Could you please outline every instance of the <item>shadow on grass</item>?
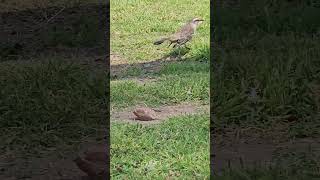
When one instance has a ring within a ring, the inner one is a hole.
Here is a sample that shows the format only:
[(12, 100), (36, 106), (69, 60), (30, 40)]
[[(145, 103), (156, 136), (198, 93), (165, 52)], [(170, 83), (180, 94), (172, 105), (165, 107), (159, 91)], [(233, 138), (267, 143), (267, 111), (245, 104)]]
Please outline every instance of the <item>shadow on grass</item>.
[[(201, 70), (207, 71), (209, 73), (209, 64), (210, 51), (209, 47), (205, 46), (203, 47), (197, 48), (193, 51), (185, 49), (181, 49), (181, 56), (188, 55), (188, 57), (179, 59), (178, 56), (178, 49), (174, 49), (169, 53), (162, 58), (151, 61), (139, 63), (129, 64), (128, 63), (124, 64), (111, 65), (111, 79), (120, 79), (125, 78), (129, 76), (134, 77), (142, 77), (146, 75), (153, 74), (160, 75), (161, 71), (164, 67), (168, 67), (168, 66), (177, 64), (177, 68), (181, 67), (183, 69), (183, 73), (187, 74), (193, 72), (199, 71), (199, 68), (193, 66), (185, 67), (185, 65), (189, 65), (198, 64)], [(174, 70), (172, 71), (167, 71), (165, 75), (173, 74), (177, 74)]]

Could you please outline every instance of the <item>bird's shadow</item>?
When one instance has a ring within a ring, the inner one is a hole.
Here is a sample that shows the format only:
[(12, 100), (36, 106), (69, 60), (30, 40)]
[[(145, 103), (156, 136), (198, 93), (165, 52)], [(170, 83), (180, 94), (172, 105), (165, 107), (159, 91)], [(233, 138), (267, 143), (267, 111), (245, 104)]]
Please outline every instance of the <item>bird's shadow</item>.
[(190, 48), (184, 47), (176, 47), (178, 48), (173, 48), (172, 51), (165, 57), (170, 57), (168, 58), (172, 59), (170, 58), (175, 59), (180, 57), (181, 58), (189, 52), (190, 52)]

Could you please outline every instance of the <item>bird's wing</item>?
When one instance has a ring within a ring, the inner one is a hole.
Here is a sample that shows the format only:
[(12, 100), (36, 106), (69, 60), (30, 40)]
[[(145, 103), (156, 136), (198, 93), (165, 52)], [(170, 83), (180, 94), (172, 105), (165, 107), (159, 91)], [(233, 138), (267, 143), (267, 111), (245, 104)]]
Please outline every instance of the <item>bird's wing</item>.
[(190, 23), (185, 24), (184, 26), (182, 26), (178, 32), (182, 34), (193, 34), (193, 30), (194, 31)]

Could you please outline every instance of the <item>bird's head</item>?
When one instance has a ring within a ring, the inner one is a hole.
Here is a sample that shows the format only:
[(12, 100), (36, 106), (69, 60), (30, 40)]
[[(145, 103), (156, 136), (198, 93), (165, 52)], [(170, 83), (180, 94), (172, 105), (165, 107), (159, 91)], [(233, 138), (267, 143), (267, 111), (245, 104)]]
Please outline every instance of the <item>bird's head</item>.
[(202, 18), (196, 17), (197, 18), (193, 18), (191, 22), (196, 25), (197, 25), (201, 24), (204, 20)]

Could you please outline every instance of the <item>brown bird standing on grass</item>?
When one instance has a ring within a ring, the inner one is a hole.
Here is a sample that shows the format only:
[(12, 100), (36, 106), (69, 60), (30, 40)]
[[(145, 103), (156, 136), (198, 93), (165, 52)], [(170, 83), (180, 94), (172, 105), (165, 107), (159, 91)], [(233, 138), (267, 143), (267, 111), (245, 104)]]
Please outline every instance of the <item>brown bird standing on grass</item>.
[(180, 47), (183, 45), (184, 45), (191, 40), (197, 28), (204, 20), (200, 18), (193, 18), (192, 20), (188, 22), (179, 30), (175, 33), (167, 37), (162, 38), (154, 42), (154, 45), (159, 45), (166, 41), (168, 41), (170, 42), (169, 47), (173, 44), (174, 44), (173, 48), (178, 47), (176, 46)]

